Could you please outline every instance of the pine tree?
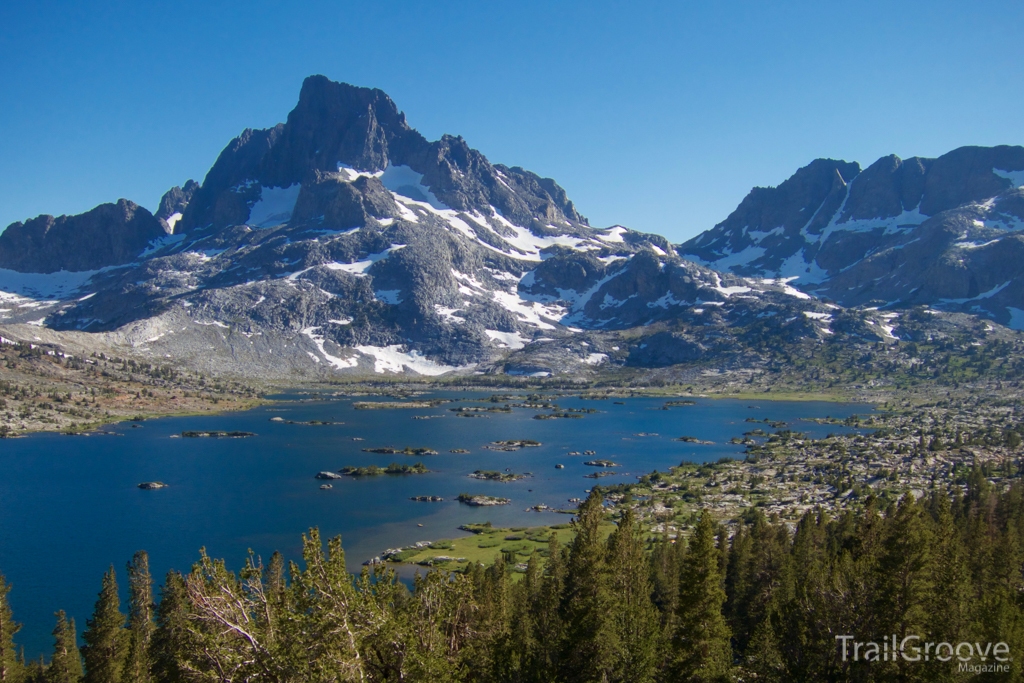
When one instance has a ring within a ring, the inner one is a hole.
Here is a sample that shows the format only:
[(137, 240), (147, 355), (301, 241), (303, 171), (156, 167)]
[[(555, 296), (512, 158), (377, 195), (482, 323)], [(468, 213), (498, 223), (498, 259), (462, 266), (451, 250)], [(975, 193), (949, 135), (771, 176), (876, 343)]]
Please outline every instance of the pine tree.
[(650, 561), (652, 569), (652, 599), (659, 612), (663, 641), (669, 642), (674, 631), (677, 611), (680, 580), (680, 568), (686, 545), (680, 536), (678, 540), (669, 538), (666, 531), (654, 544)]
[(57, 623), (53, 632), (54, 640), (54, 650), (51, 662), (46, 672), (46, 683), (78, 683), (82, 676), (82, 667), (81, 658), (76, 641), (76, 629), (74, 619), (68, 620), (64, 611), (62, 610), (56, 613)]
[(731, 630), (735, 635), (740, 651), (744, 649), (746, 642), (746, 601), (750, 593), (751, 537), (744, 524), (738, 524), (732, 540), (725, 578), (725, 585), (727, 600), (725, 611)]
[(553, 680), (558, 670), (562, 646), (563, 630), (560, 612), (560, 604), (564, 588), (566, 559), (564, 550), (559, 543), (556, 535), (552, 533), (548, 546), (548, 556), (540, 588), (532, 609), (534, 617), (537, 645), (537, 649), (532, 668), (532, 680), (541, 681)]
[(923, 633), (930, 620), (927, 613), (927, 601), (931, 594), (931, 577), (930, 573), (932, 536), (921, 510), (911, 495), (906, 494), (896, 509), (885, 520), (877, 568), (878, 584), (874, 612), (881, 633), (897, 635), (901, 639), (906, 635)]
[(611, 616), (615, 632), (612, 671), (608, 681), (626, 683), (646, 683), (653, 681), (659, 648), (659, 618), (651, 597), (652, 591), (650, 567), (644, 545), (644, 538), (632, 509), (627, 507), (621, 518), (617, 529), (608, 539), (608, 566), (610, 573), (610, 589), (613, 600)]
[(709, 513), (704, 510), (690, 540), (689, 547), (682, 566), (677, 621), (672, 643), (672, 659), (670, 669), (675, 681), (689, 681), (707, 683), (727, 680), (732, 662), (729, 628), (721, 611), (726, 599), (719, 563), (719, 551), (715, 544), (715, 525)]
[(185, 581), (180, 572), (169, 572), (161, 589), (161, 598), (156, 611), (156, 626), (151, 643), (150, 654), (152, 662), (151, 671), (154, 679), (170, 683), (183, 680), (184, 674), (181, 663), (191, 649), (189, 645), (190, 635), (187, 622), (188, 616), (188, 602)]
[(565, 632), (561, 659), (562, 679), (568, 683), (600, 681), (610, 672), (612, 654), (617, 648), (610, 612), (612, 598), (609, 592), (605, 545), (601, 542), (599, 529), (604, 516), (603, 497), (596, 486), (585, 502), (580, 506), (577, 518), (573, 523), (576, 535), (570, 545), (561, 613)]
[(774, 599), (766, 608), (762, 620), (754, 628), (745, 652), (745, 660), (749, 669), (756, 673), (757, 680), (769, 683), (782, 683), (787, 680), (785, 661), (780, 650), (779, 638), (777, 634), (776, 623), (778, 618)]
[(123, 683), (147, 683), (150, 679), (150, 646), (153, 630), (153, 608), (152, 583), (148, 562), (148, 554), (144, 551), (137, 551), (127, 566), (129, 582), (128, 649), (125, 669), (122, 678)]
[(112, 565), (103, 578), (102, 585), (92, 618), (87, 621), (87, 628), (83, 634), (84, 646), (81, 651), (85, 662), (85, 683), (120, 683), (127, 649), (127, 634), (124, 628), (126, 616), (121, 612), (115, 571)]
[(13, 683), (19, 681), (22, 676), (21, 667), (16, 654), (12, 637), (20, 630), (21, 625), (13, 621), (13, 616), (8, 599), (11, 587), (0, 573), (0, 683)]
[(929, 593), (928, 613), (931, 628), (930, 632), (938, 642), (958, 643), (967, 637), (971, 619), (972, 587), (962, 535), (955, 525), (947, 496), (943, 492), (935, 503), (936, 531), (931, 570), (931, 582), (934, 588)]

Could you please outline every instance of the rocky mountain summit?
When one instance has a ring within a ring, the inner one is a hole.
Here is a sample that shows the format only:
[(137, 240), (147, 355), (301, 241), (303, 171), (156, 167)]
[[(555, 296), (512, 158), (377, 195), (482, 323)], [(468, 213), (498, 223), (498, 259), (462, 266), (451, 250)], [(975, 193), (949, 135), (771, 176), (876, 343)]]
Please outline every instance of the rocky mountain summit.
[(876, 306), (896, 308), (922, 304), (942, 309), (980, 314), (1024, 330), (1024, 155), (1024, 147), (962, 147), (935, 159), (884, 157), (862, 171), (858, 164), (819, 158), (775, 188), (754, 188), (727, 220), (680, 246), (680, 255), (716, 269), (754, 277), (784, 278), (801, 289), (845, 306)]
[(61, 271), (87, 271), (132, 261), (154, 240), (167, 235), (167, 228), (146, 209), (126, 199), (121, 199), (115, 204), (103, 204), (81, 215), (55, 217), (43, 215), (27, 221), (10, 225), (0, 236), (0, 267), (21, 272), (50, 273)]
[[(619, 227), (593, 228), (554, 181), (517, 167), (493, 164), (458, 136), (429, 142), (411, 127), (386, 94), (311, 76), (286, 122), (266, 130), (246, 130), (225, 148), (201, 184), (191, 181), (166, 193), (155, 215), (125, 200), (74, 217), (42, 217), (10, 226), (0, 237), (0, 331), (7, 337), (58, 344), (73, 351), (115, 350), (217, 372), (276, 378), (388, 373), (435, 375), (450, 372), (580, 376), (627, 366), (749, 367), (774, 348), (842, 342), (868, 345), (899, 337), (899, 313), (844, 309), (790, 286), (787, 268), (768, 273), (769, 261), (723, 263), (722, 251), (754, 253), (770, 246), (743, 247), (733, 228), (787, 245), (805, 233), (829, 244), (831, 218), (806, 230), (800, 216), (815, 200), (839, 217), (892, 211), (909, 203), (936, 211), (960, 210), (983, 195), (1001, 192), (989, 208), (991, 216), (1006, 215), (1013, 175), (964, 181), (961, 189), (929, 191), (928, 178), (940, 162), (915, 162), (921, 169), (884, 174), (837, 162), (816, 162), (776, 190), (755, 190), (735, 214), (699, 242), (700, 258), (725, 272), (687, 260), (694, 248)], [(846, 199), (853, 179), (873, 174), (903, 192), (887, 199)], [(993, 167), (1017, 168), (1013, 148), (997, 149)]]

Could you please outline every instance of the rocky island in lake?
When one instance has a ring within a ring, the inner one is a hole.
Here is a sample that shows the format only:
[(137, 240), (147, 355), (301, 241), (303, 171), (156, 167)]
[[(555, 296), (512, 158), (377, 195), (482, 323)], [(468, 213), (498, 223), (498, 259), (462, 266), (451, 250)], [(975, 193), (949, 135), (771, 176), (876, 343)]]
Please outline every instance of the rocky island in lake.
[(420, 474), (430, 472), (422, 463), (418, 462), (412, 465), (393, 463), (384, 468), (373, 465), (366, 467), (345, 467), (338, 471), (341, 475), (354, 477), (388, 475), (415, 474)]
[(191, 430), (181, 432), (181, 437), (186, 438), (243, 438), (255, 436), (255, 433), (243, 431), (198, 431)]
[(506, 483), (520, 480), (530, 475), (529, 473), (523, 474), (484, 470), (477, 470), (468, 475), (470, 478), (490, 481), (496, 481)]
[(437, 451), (433, 449), (422, 447), (415, 448), (407, 447), (400, 449), (388, 447), (382, 448), (363, 448), (363, 452), (379, 454), (387, 454), (391, 455), (395, 454), (416, 456), (431, 455), (438, 455)]
[(463, 493), (456, 498), (460, 502), (472, 506), (492, 506), (507, 505), (511, 503), (511, 500), (507, 498), (482, 495), (474, 495)]

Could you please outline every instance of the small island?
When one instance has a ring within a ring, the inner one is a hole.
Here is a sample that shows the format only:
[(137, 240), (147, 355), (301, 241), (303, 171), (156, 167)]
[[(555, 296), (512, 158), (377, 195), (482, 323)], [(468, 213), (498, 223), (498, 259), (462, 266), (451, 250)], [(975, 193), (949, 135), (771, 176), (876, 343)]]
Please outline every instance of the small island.
[(323, 480), (327, 480), (342, 479), (341, 475), (335, 473), (330, 471), (320, 471), (315, 477), (316, 479)]
[(468, 449), (458, 448), (454, 449), (450, 449), (449, 453), (458, 454), (466, 454), (470, 452)]
[(533, 419), (538, 420), (563, 419), (577, 419), (582, 417), (582, 415), (575, 412), (555, 412), (547, 414), (538, 414), (533, 417)]
[(182, 431), (180, 437), (187, 438), (243, 438), (255, 436), (255, 433), (242, 431), (190, 431)]
[(505, 440), (501, 441), (496, 441), (483, 447), (489, 450), (506, 451), (510, 452), (519, 450), (525, 447), (538, 447), (542, 445), (541, 442), (530, 440)]
[(425, 401), (368, 401), (354, 402), (352, 405), (355, 410), (375, 410), (398, 409), (415, 409), (430, 408), (452, 402), (452, 399), (434, 399)]
[(675, 439), (678, 441), (697, 444), (702, 445), (713, 445), (715, 442), (704, 440), (698, 439), (697, 437), (689, 436), (682, 436)]
[(482, 495), (474, 495), (462, 493), (456, 498), (460, 502), (472, 506), (490, 506), (507, 505), (511, 503), (510, 499), (506, 498)]
[(422, 495), (420, 496), (414, 496), (409, 499), (417, 502), (443, 502), (444, 498), (440, 496), (426, 495)]
[(145, 482), (138, 484), (138, 488), (145, 490), (156, 490), (165, 488), (169, 485), (159, 481), (154, 481), (152, 482)]
[(684, 399), (680, 400), (665, 401), (663, 408), (680, 407), (691, 406), (696, 405), (696, 401), (689, 399)]
[(449, 408), (449, 411), (455, 412), (458, 415), (462, 415), (478, 413), (511, 413), (512, 411), (508, 405), (500, 407), (496, 406), (482, 407), (467, 407)]
[(621, 465), (609, 460), (599, 459), (597, 460), (592, 460), (584, 461), (583, 464), (587, 466), (598, 467), (618, 467)]
[(269, 421), (279, 423), (294, 425), (323, 426), (326, 425), (343, 425), (345, 422), (327, 421), (316, 420), (302, 421), (286, 420), (278, 415), (269, 419)]
[(432, 455), (438, 455), (437, 451), (429, 448), (421, 447), (414, 448), (408, 447), (401, 449), (387, 447), (383, 448), (363, 448), (363, 452), (394, 455), (395, 454), (415, 456)]
[(505, 483), (516, 481), (525, 478), (526, 474), (519, 474), (508, 472), (504, 472), (484, 470), (477, 470), (467, 476), (475, 479), (500, 482)]
[(418, 474), (426, 473), (430, 471), (420, 462), (410, 465), (392, 463), (383, 468), (373, 465), (366, 467), (345, 467), (338, 471), (343, 476), (359, 477), (368, 476), (391, 475)]

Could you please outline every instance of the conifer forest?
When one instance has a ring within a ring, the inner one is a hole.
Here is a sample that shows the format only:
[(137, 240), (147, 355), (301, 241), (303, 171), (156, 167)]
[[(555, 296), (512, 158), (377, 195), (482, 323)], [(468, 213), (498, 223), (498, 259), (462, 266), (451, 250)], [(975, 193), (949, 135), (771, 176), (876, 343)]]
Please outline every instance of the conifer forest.
[[(643, 531), (628, 503), (620, 506), (611, 535), (599, 532), (606, 515), (598, 489), (578, 509), (571, 542), (562, 547), (553, 536), (546, 550), (532, 553), (524, 571), (516, 571), (514, 556), (455, 572), (432, 570), (417, 576), (410, 589), (385, 565), (367, 566), (358, 577), (347, 571), (340, 537), (324, 541), (314, 528), (303, 539), (302, 561), (249, 556), (238, 573), (203, 552), (188, 573), (170, 572), (156, 589), (145, 552), (137, 552), (120, 573), (113, 566), (102, 578), (94, 612), (82, 630), (62, 612), (56, 613), (51, 658), (25, 662), (17, 647), (18, 624), (7, 600), (11, 588), (0, 579), (0, 681), (26, 683), (256, 682), (597, 682), (648, 683), (676, 681), (924, 681), (989, 680), (982, 666), (1005, 661), (990, 680), (1021, 680), (1021, 667), (1011, 656), (1024, 648), (1021, 565), (1024, 560), (1024, 485), (1017, 483), (999, 493), (976, 471), (964, 495), (940, 490), (919, 499), (907, 495), (881, 509), (869, 498), (863, 514), (808, 513), (792, 528), (755, 511), (730, 534), (707, 513), (701, 515), (686, 543)], [(941, 662), (941, 647), (925, 662), (860, 652), (857, 660), (838, 635), (879, 634), (875, 641), (911, 638), (910, 645), (970, 643), (974, 662), (965, 669), (956, 656)], [(127, 581), (127, 605), (120, 604), (118, 580)]]

